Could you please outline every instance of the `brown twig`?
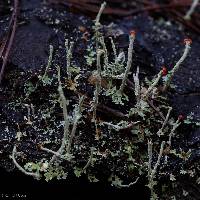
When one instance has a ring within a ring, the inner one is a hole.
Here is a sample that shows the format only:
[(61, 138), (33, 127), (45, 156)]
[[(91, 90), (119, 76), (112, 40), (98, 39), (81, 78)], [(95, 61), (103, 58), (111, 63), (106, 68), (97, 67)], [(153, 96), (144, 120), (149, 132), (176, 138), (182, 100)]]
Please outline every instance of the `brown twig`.
[[(11, 25), (13, 22), (11, 34), (8, 42), (8, 39), (9, 38), (6, 38), (3, 44), (2, 50), (1, 50), (0, 54), (0, 58), (4, 59), (3, 60), (3, 62), (0, 73), (0, 83), (1, 85), (1, 81), (2, 81), (5, 68), (5, 67), (7, 63), (10, 52), (14, 39), (15, 33), (16, 33), (17, 21), (17, 17), (19, 1), (18, 0), (14, 0), (14, 8), (12, 16), (10, 22), (9, 27), (11, 27)], [(3, 55), (4, 53), (5, 50), (5, 55)], [(5, 47), (7, 46), (7, 48)], [(7, 44), (8, 43), (8, 46)], [(6, 51), (5, 49), (6, 48)]]
[(200, 26), (199, 28), (193, 24), (193, 23), (189, 21), (184, 19), (183, 15), (182, 15), (174, 9), (171, 10), (171, 15), (175, 15), (174, 16), (176, 19), (178, 21), (192, 30), (200, 34)]
[[(126, 118), (126, 115), (120, 111), (113, 108), (111, 108), (107, 106), (102, 104), (98, 104), (97, 109), (98, 112), (104, 113), (110, 116), (111, 116), (119, 118)], [(88, 101), (84, 101), (83, 106), (83, 107), (90, 108), (91, 106), (90, 104), (91, 98), (89, 97), (85, 94), (79, 93), (81, 92), (76, 92), (76, 94), (80, 95), (80, 94), (85, 96)], [(79, 99), (75, 97), (73, 97), (75, 98), (73, 99), (77, 101)]]
[[(137, 14), (143, 12), (149, 11), (151, 12), (160, 11), (164, 11), (164, 13), (169, 15), (172, 18), (174, 18), (174, 20), (178, 21), (184, 25), (185, 26), (198, 33), (200, 33), (200, 25), (197, 23), (195, 25), (194, 21), (185, 20), (184, 18), (185, 12), (183, 9), (183, 8), (188, 7), (191, 5), (192, 1), (190, 0), (182, 0), (178, 2), (179, 1), (171, 1), (169, 4), (161, 5), (150, 2), (146, 0), (144, 0), (146, 6), (145, 7), (141, 9), (137, 9), (132, 12), (132, 14)], [(198, 23), (198, 21), (199, 17), (198, 14), (194, 13), (194, 17), (195, 15)], [(200, 6), (200, 4), (197, 5)]]
[(109, 107), (105, 105), (99, 104), (97, 108), (98, 111), (108, 114), (112, 115), (116, 117), (122, 118), (126, 118), (126, 115), (123, 113), (115, 109)]
[[(123, 0), (107, 0), (108, 5), (104, 11), (104, 14), (111, 15), (122, 16), (120, 17), (135, 15), (144, 12), (150, 12), (150, 14), (160, 11), (165, 15), (167, 15), (174, 20), (179, 22), (183, 24), (185, 26), (198, 33), (200, 33), (200, 29), (199, 18), (200, 17), (197, 12), (193, 14), (193, 21), (185, 20), (184, 17), (186, 10), (186, 8), (191, 6), (192, 0), (170, 0), (166, 3), (155, 3), (154, 1), (144, 0), (127, 1)], [(100, 4), (103, 1), (99, 0), (47, 0), (51, 3), (59, 3), (67, 5), (71, 8), (76, 10), (76, 9), (87, 14), (95, 14), (98, 12)], [(124, 2), (127, 6), (127, 8), (122, 8), (121, 6)], [(131, 2), (135, 2), (135, 4), (131, 4)], [(200, 6), (200, 4), (197, 5)]]

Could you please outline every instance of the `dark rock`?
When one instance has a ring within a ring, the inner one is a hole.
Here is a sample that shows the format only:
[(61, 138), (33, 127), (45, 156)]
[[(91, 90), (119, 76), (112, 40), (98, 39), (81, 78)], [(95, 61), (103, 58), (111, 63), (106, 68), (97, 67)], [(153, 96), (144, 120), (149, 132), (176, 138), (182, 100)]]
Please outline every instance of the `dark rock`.
[[(9, 65), (11, 72), (17, 70), (27, 73), (31, 68), (32, 72), (44, 69), (48, 59), (49, 45), (53, 44), (55, 51), (55, 57), (54, 64), (65, 65), (65, 55), (64, 42), (65, 38), (72, 38), (75, 42), (75, 51), (74, 55), (80, 67), (84, 67), (83, 54), (86, 46), (82, 40), (82, 33), (79, 29), (80, 25), (89, 30), (92, 23), (90, 19), (77, 15), (70, 14), (59, 7), (53, 9), (37, 0), (33, 0), (29, 1), (23, 0), (21, 9), (20, 20), (15, 39), (9, 60)], [(135, 48), (134, 67), (134, 71), (138, 65), (142, 68), (141, 72), (151, 76), (157, 73), (161, 68), (164, 65), (171, 69), (175, 63), (180, 57), (184, 49), (183, 40), (190, 33), (184, 33), (182, 28), (175, 24), (171, 25), (170, 22), (156, 21), (144, 15), (126, 19), (121, 21), (116, 21), (117, 25), (117, 29), (121, 29), (122, 34), (115, 37), (118, 47), (126, 50), (128, 46), (128, 37), (129, 31), (133, 29), (137, 30), (137, 35)], [(172, 104), (175, 109), (177, 114), (187, 115), (192, 113), (196, 121), (200, 120), (200, 85), (199, 78), (200, 70), (198, 66), (200, 54), (198, 49), (200, 41), (196, 35), (191, 35), (194, 42), (189, 56), (178, 73), (176, 75), (173, 83), (176, 87), (174, 93), (169, 94)], [(4, 149), (4, 153), (1, 164), (10, 169), (12, 168), (10, 160), (6, 159), (11, 152), (15, 140), (16, 143), (16, 123), (20, 122), (24, 115), (25, 111), (10, 111), (7, 105), (9, 95), (13, 91), (8, 89), (4, 95), (0, 96), (0, 123), (2, 124), (0, 128), (1, 133), (0, 138), (0, 149)], [(33, 130), (29, 130), (27, 136), (23, 142), (20, 149), (27, 154), (29, 158), (36, 157), (37, 151), (35, 143), (45, 141), (46, 136), (41, 133), (33, 134)], [(200, 155), (198, 147), (200, 139), (199, 130), (189, 130), (190, 134), (187, 141), (188, 146), (192, 148), (192, 156), (196, 159)], [(3, 20), (0, 23), (0, 38), (5, 34), (8, 21), (5, 16), (2, 16)], [(181, 147), (187, 143), (177, 140), (177, 146)], [(119, 164), (121, 168), (117, 169), (119, 173), (124, 166), (123, 162)], [(118, 142), (124, 143), (124, 139), (119, 137)], [(20, 80), (19, 87), (24, 84), (23, 80)], [(90, 142), (87, 135), (85, 140)], [(3, 121), (9, 122), (9, 131), (8, 125)], [(100, 165), (99, 170), (101, 171), (103, 167)], [(50, 93), (50, 89), (45, 93)], [(33, 73), (29, 75), (34, 77)], [(180, 164), (177, 161), (177, 166)]]
[(48, 47), (50, 44), (50, 38), (52, 38), (55, 34), (52, 29), (51, 29), (47, 26), (46, 26), (35, 19), (32, 19), (29, 23), (29, 24), (21, 26), (16, 33), (15, 42), (14, 42), (9, 61), (14, 65), (17, 66), (22, 69), (26, 70), (31, 69), (35, 69), (35, 68), (39, 69), (47, 63), (48, 55)]

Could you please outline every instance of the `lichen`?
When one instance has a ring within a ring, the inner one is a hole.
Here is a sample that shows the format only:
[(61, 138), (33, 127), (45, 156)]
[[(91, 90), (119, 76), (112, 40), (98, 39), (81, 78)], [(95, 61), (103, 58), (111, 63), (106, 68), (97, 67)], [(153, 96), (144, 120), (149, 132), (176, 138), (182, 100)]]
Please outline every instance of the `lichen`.
[[(36, 84), (31, 77), (27, 79), (20, 97), (8, 105), (13, 112), (21, 112), (24, 116), (19, 119), (16, 134), (16, 143), (13, 148), (13, 153), (11, 157), (16, 167), (25, 174), (48, 181), (54, 178), (65, 179), (72, 170), (78, 178), (84, 174), (88, 176), (89, 181), (96, 182), (100, 180), (97, 172), (102, 165), (109, 170), (108, 180), (112, 185), (120, 188), (133, 186), (142, 177), (147, 177), (147, 185), (151, 192), (151, 199), (158, 199), (159, 181), (162, 176), (167, 177), (169, 181), (176, 182), (176, 175), (171, 172), (170, 165), (177, 158), (185, 161), (189, 159), (192, 153), (190, 149), (180, 149), (173, 144), (173, 139), (179, 136), (178, 129), (182, 124), (183, 120), (173, 113), (173, 108), (169, 105), (165, 89), (170, 89), (172, 79), (189, 52), (190, 45), (187, 41), (184, 54), (172, 70), (168, 73), (163, 69), (151, 79), (140, 80), (140, 71), (138, 66), (135, 72), (132, 65), (134, 44), (136, 34), (132, 30), (130, 37), (127, 62), (124, 51), (119, 53), (111, 37), (112, 52), (108, 51), (102, 31), (103, 27), (99, 21), (106, 4), (104, 2), (95, 21), (93, 29), (94, 34), (87, 48), (87, 55), (83, 55), (86, 66), (78, 67), (73, 64), (73, 50), (74, 42), (66, 39), (65, 45), (67, 66), (58, 66), (54, 64), (53, 47), (50, 46), (49, 60), (44, 73), (40, 71), (36, 75)], [(35, 132), (37, 136), (35, 143), (37, 155), (32, 161), (26, 159), (25, 163), (20, 159), (21, 155), (17, 151), (29, 132)], [(193, 169), (182, 168), (179, 173), (194, 175)], [(184, 122), (188, 124), (193, 123), (190, 115)], [(128, 80), (132, 76), (133, 89), (129, 87)], [(93, 77), (93, 83), (88, 80), (88, 76)], [(83, 69), (88, 68), (87, 75)], [(109, 117), (110, 113), (114, 117)], [(188, 191), (184, 191), (185, 196)]]

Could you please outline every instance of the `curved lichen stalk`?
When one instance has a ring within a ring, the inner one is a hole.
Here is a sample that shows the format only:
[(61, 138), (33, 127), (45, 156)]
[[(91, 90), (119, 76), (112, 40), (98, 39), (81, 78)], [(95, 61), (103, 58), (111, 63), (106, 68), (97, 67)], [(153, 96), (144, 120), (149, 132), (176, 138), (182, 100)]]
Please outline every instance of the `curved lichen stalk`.
[(32, 172), (29, 172), (27, 171), (21, 166), (20, 165), (17, 161), (15, 157), (15, 156), (17, 153), (16, 145), (14, 145), (11, 158), (12, 158), (13, 162), (18, 169), (23, 173), (28, 176), (31, 176), (37, 179), (40, 179), (41, 175), (40, 175), (39, 171), (34, 172), (36, 173)]
[[(65, 149), (69, 133), (69, 120), (67, 108), (68, 103), (64, 94), (64, 92), (62, 86), (61, 80), (60, 67), (58, 67), (58, 84), (59, 82), (58, 91), (60, 96), (62, 111), (63, 109), (64, 125), (64, 132), (61, 145), (58, 151), (56, 152), (61, 155), (62, 155)], [(50, 162), (51, 163), (52, 163), (56, 160), (57, 156), (56, 153), (52, 158)]]
[(93, 121), (96, 121), (96, 114), (97, 106), (99, 102), (99, 96), (101, 89), (101, 64), (100, 60), (101, 56), (103, 53), (103, 51), (101, 50), (97, 50), (97, 61), (96, 65), (97, 63), (96, 78), (96, 89), (94, 93), (94, 97), (93, 110)]
[(183, 17), (187, 20), (190, 20), (191, 18), (191, 16), (194, 12), (197, 6), (198, 6), (199, 0), (193, 0), (193, 1), (190, 8), (187, 12), (185, 16)]
[(133, 46), (135, 39), (136, 34), (135, 33), (134, 31), (131, 31), (130, 35), (128, 52), (128, 59), (126, 68), (124, 76), (122, 80), (122, 82), (119, 90), (120, 92), (121, 93), (122, 93), (125, 87), (128, 77), (128, 75), (130, 71), (132, 64), (133, 50)]
[(172, 80), (175, 74), (179, 69), (181, 65), (187, 57), (191, 48), (192, 40), (190, 39), (186, 39), (184, 40), (185, 46), (185, 48), (183, 54), (176, 64), (175, 65), (171, 71), (169, 71), (166, 82), (165, 83), (163, 89), (163, 91), (166, 91), (168, 87), (169, 87)]

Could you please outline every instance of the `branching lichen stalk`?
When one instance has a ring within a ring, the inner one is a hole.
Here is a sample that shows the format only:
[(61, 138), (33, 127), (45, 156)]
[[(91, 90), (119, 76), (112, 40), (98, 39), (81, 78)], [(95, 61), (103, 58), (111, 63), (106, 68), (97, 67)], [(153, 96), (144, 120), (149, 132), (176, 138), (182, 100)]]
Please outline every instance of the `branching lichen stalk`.
[(41, 145), (40, 150), (45, 151), (48, 153), (55, 155), (55, 156), (65, 160), (66, 158), (58, 152), (52, 150), (44, 147), (42, 146)]
[(187, 20), (190, 20), (191, 18), (191, 16), (194, 12), (197, 6), (198, 6), (199, 0), (193, 0), (193, 1), (190, 8), (187, 12), (185, 16), (183, 17)]
[(84, 166), (82, 171), (84, 172), (92, 163), (93, 158), (94, 148), (91, 148), (90, 155), (90, 156), (85, 166)]
[(48, 71), (52, 64), (53, 54), (53, 47), (54, 46), (50, 45), (50, 52), (49, 50), (50, 53), (49, 54), (48, 63), (46, 67), (45, 72), (42, 78), (44, 80), (47, 75)]
[(172, 108), (171, 106), (168, 110), (168, 112), (164, 121), (162, 125), (162, 126), (157, 133), (158, 137), (159, 136), (163, 134), (163, 130), (167, 123), (169, 119), (170, 114), (172, 110)]
[(162, 71), (160, 71), (157, 76), (157, 77), (149, 87), (145, 93), (144, 96), (144, 98), (147, 98), (155, 87), (159, 82), (162, 76)]
[(104, 62), (105, 66), (108, 66), (108, 53), (105, 42), (103, 35), (100, 39), (101, 44), (103, 48), (104, 54)]
[(74, 48), (74, 43), (72, 40), (69, 45), (69, 41), (70, 40), (66, 39), (65, 44), (66, 51), (66, 55), (67, 69), (68, 79), (71, 80), (71, 74), (70, 69), (72, 56), (73, 46)]
[(179, 118), (174, 124), (171, 131), (169, 135), (169, 137), (168, 144), (170, 148), (171, 146), (171, 142), (173, 134), (174, 136), (175, 131), (180, 125), (181, 124), (179, 120)]
[(59, 83), (58, 90), (60, 96), (62, 108), (63, 109), (64, 125), (64, 134), (61, 147), (60, 148), (59, 152), (62, 153), (64, 149), (68, 136), (69, 132), (69, 120), (67, 108), (67, 103), (68, 105), (66, 98), (64, 94), (64, 91), (63, 91), (61, 82), (60, 77), (60, 68), (58, 68), (58, 79)]
[(105, 2), (104, 1), (101, 5), (100, 9), (96, 17), (95, 22), (95, 26), (99, 26), (100, 22), (100, 18), (105, 8), (107, 3)]
[(133, 50), (133, 46), (135, 39), (135, 34), (131, 34), (129, 38), (129, 42), (128, 55), (128, 59), (126, 68), (124, 76), (122, 80), (122, 81), (119, 91), (122, 93), (125, 87), (127, 79), (128, 79), (128, 75), (130, 71), (132, 64)]
[(154, 185), (155, 185), (154, 181), (155, 175), (157, 171), (157, 169), (160, 164), (161, 159), (163, 154), (165, 142), (164, 140), (161, 144), (161, 145), (158, 157), (156, 162), (152, 170), (152, 151), (153, 143), (150, 141), (148, 141), (148, 155), (149, 159), (148, 164), (148, 174), (149, 184), (149, 188), (151, 192), (151, 199), (156, 199), (153, 197), (157, 195), (155, 194), (154, 189)]
[(36, 173), (28, 172), (24, 169), (24, 168), (20, 166), (16, 160), (15, 156), (17, 152), (16, 147), (15, 145), (14, 145), (11, 158), (12, 158), (13, 162), (18, 169), (23, 173), (26, 175), (34, 177), (34, 178), (39, 179), (40, 177), (39, 171), (35, 172)]
[(94, 93), (94, 97), (93, 112), (93, 121), (96, 121), (96, 113), (97, 107), (99, 100), (99, 94), (101, 90), (101, 64), (100, 59), (103, 52), (102, 50), (97, 50), (97, 64), (96, 79), (96, 88)]
[(134, 90), (137, 101), (137, 104), (139, 104), (140, 100), (140, 93), (141, 95), (140, 91), (140, 87), (139, 74), (139, 67), (137, 67), (137, 70), (135, 74), (133, 74), (134, 84), (134, 88), (135, 86)]
[[(69, 120), (67, 108), (67, 103), (68, 105), (66, 98), (64, 94), (64, 90), (63, 92), (60, 76), (60, 67), (58, 67), (58, 84), (59, 82), (58, 91), (60, 96), (61, 104), (63, 110), (64, 124), (64, 132), (61, 145), (58, 151), (57, 150), (58, 154), (62, 154), (66, 146), (67, 141), (69, 133)], [(54, 155), (51, 160), (50, 163), (54, 162), (57, 156), (55, 155)]]
[(138, 182), (139, 178), (138, 176), (135, 181), (128, 184), (119, 184), (118, 187), (122, 188), (126, 188), (130, 187)]
[(69, 138), (67, 148), (67, 154), (70, 154), (71, 147), (73, 140), (73, 139), (75, 135), (78, 123), (81, 118), (82, 114), (81, 113), (82, 105), (84, 100), (84, 96), (80, 97), (78, 108), (75, 112), (75, 116), (73, 117), (75, 117), (72, 130), (70, 135)]
[(103, 12), (106, 6), (106, 2), (102, 3), (99, 11), (97, 15), (95, 20), (94, 20), (95, 22), (94, 27), (96, 42), (96, 49), (98, 49), (101, 42), (101, 39), (102, 35), (100, 31), (101, 26), (100, 19)]
[(152, 141), (148, 141), (148, 176), (150, 177), (152, 170), (152, 145), (153, 147)]
[(157, 171), (157, 169), (160, 164), (161, 158), (163, 154), (164, 147), (165, 143), (165, 141), (162, 141), (161, 145), (160, 150), (156, 164), (155, 164), (153, 169), (151, 173), (151, 177), (154, 177)]
[(110, 37), (110, 41), (111, 41), (112, 48), (114, 55), (115, 64), (118, 64), (118, 59), (116, 47), (112, 37)]
[(164, 86), (163, 91), (166, 91), (168, 87), (169, 87), (172, 80), (175, 74), (179, 69), (181, 65), (184, 61), (188, 55), (189, 52), (191, 47), (191, 43), (190, 41), (186, 41), (185, 46), (184, 52), (180, 59), (178, 61), (175, 65), (171, 71), (170, 71)]

